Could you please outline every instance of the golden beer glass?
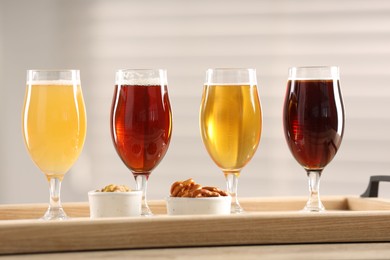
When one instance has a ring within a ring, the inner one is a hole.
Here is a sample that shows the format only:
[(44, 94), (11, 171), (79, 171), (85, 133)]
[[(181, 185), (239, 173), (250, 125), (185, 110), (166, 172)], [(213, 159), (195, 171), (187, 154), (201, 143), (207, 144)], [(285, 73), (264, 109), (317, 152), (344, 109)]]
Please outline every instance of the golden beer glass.
[(238, 181), (242, 168), (251, 160), (257, 149), (260, 140), (262, 129), (262, 111), (257, 88), (256, 69), (233, 69), (211, 69), (207, 70), (200, 111), (200, 129), (203, 142), (210, 156), (216, 164), (223, 172), (225, 176), (227, 185), (227, 189), (232, 198), (232, 202), (231, 213), (241, 213), (243, 210), (239, 203), (237, 193)]

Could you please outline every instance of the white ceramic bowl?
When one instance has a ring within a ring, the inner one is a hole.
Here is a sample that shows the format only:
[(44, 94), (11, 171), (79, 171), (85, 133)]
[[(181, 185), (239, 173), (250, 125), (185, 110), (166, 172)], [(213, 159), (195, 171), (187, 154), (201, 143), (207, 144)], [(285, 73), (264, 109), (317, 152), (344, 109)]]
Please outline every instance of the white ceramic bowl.
[(231, 206), (231, 196), (223, 196), (219, 197), (195, 198), (171, 197), (166, 198), (167, 211), (168, 215), (201, 215), (205, 214), (220, 215), (230, 214)]
[(90, 209), (90, 217), (93, 218), (116, 217), (140, 216), (141, 212), (142, 191), (118, 192), (111, 192), (90, 191), (88, 194)]

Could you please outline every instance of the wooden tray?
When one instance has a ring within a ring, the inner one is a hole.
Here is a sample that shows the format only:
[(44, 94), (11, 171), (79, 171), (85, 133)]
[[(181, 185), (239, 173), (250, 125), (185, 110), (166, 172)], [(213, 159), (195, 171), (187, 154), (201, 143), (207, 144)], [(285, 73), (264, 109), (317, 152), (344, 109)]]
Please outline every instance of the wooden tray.
[(170, 247), (201, 246), (306, 243), (341, 242), (369, 242), (390, 241), (390, 200), (350, 197), (324, 197), (323, 201), (328, 211), (321, 213), (304, 213), (299, 211), (304, 205), (307, 198), (293, 198), (268, 198), (242, 199), (241, 204), (247, 212), (243, 214), (223, 216), (167, 216), (164, 201), (151, 201), (150, 205), (156, 216), (150, 217), (112, 218), (93, 220), (89, 220), (89, 209), (87, 203), (70, 203), (64, 205), (66, 211), (72, 219), (65, 221), (45, 222), (35, 219), (43, 215), (47, 204), (13, 205), (0, 205), (0, 254), (90, 250)]

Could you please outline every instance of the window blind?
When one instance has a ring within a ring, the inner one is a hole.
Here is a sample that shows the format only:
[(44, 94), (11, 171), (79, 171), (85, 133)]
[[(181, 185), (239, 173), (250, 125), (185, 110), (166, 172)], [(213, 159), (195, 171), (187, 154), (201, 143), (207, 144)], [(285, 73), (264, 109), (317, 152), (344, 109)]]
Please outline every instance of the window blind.
[[(307, 65), (340, 65), (341, 84), (346, 114), (345, 134), (339, 152), (323, 173), (321, 191), (323, 195), (358, 194), (363, 193), (370, 174), (390, 174), (390, 115), (390, 2), (382, 0), (278, 1), (233, 0), (163, 1), (88, 0), (84, 1), (55, 1), (45, 9), (38, 8), (39, 3), (44, 5), (45, 1), (22, 1), (36, 13), (26, 13), (22, 21), (15, 22), (16, 17), (7, 14), (3, 29), (3, 47), (7, 53), (15, 53), (29, 43), (20, 43), (11, 26), (20, 28), (28, 23), (52, 23), (47, 26), (49, 36), (57, 40), (39, 45), (20, 62), (11, 60), (11, 55), (2, 58), (3, 65), (12, 62), (11, 68), (22, 69), (33, 64), (28, 60), (45, 58), (39, 65), (56, 66), (74, 66), (80, 69), (88, 116), (88, 130), (85, 148), (79, 160), (64, 180), (63, 200), (86, 200), (86, 191), (114, 182), (135, 187), (131, 174), (118, 157), (111, 141), (109, 121), (115, 71), (121, 68), (166, 68), (168, 72), (168, 88), (173, 114), (173, 133), (170, 147), (165, 157), (150, 177), (148, 193), (150, 198), (160, 199), (168, 195), (170, 184), (177, 180), (182, 180), (192, 177), (199, 183), (224, 187), (224, 176), (207, 154), (200, 136), (198, 115), (206, 69), (216, 67), (249, 67), (257, 69), (259, 93), (263, 111), (263, 132), (258, 150), (254, 157), (242, 171), (239, 187), (239, 197), (307, 195), (307, 182), (305, 172), (292, 157), (285, 142), (282, 125), (282, 110), (289, 67)], [(14, 149), (0, 160), (8, 160), (5, 172), (21, 171), (35, 181), (36, 169), (25, 155), (23, 168), (16, 163), (18, 154), (26, 153), (21, 140)], [(22, 138), (13, 129), (19, 124), (9, 115), (10, 125), (3, 138)], [(5, 201), (14, 201), (15, 191), (5, 187)], [(17, 1), (6, 1), (2, 7), (16, 10)], [(23, 91), (17, 93), (7, 89), (13, 100), (20, 99)], [(17, 84), (16, 80), (4, 74), (3, 83)], [(54, 14), (50, 18), (30, 19), (46, 12)], [(48, 46), (54, 48), (50, 55), (43, 54)], [(7, 177), (7, 183), (16, 183), (14, 179)], [(8, 108), (16, 105), (6, 100)], [(31, 201), (40, 199), (32, 195)], [(38, 37), (46, 34), (37, 32)]]

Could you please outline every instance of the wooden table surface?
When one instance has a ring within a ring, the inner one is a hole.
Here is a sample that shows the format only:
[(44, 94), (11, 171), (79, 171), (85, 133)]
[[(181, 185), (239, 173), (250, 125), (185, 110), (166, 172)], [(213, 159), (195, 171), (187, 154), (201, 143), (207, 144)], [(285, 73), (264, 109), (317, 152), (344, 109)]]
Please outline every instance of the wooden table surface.
[(276, 259), (314, 259), (318, 260), (327, 259), (390, 259), (390, 243), (345, 243), (341, 244), (311, 244), (289, 245), (244, 246), (210, 247), (174, 248), (152, 249), (119, 250), (79, 252), (63, 253), (37, 254), (9, 255), (1, 257), (3, 259), (40, 259), (44, 258), (53, 259), (70, 259), (74, 260), (81, 259), (175, 259), (214, 259), (212, 260), (221, 259), (225, 260), (232, 259)]

